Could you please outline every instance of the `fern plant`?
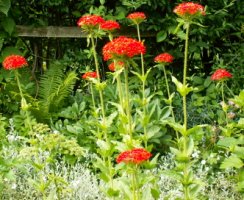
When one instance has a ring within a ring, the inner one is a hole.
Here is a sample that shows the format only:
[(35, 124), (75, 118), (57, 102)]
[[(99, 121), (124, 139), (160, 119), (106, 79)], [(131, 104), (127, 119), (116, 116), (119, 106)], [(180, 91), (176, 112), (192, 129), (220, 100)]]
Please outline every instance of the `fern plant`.
[(54, 116), (57, 111), (63, 106), (64, 106), (65, 100), (70, 94), (73, 90), (75, 83), (77, 79), (77, 75), (75, 71), (71, 71), (66, 74), (65, 73), (62, 68), (62, 66), (58, 63), (53, 63), (50, 67), (40, 79), (39, 88), (38, 100), (36, 104), (32, 110), (37, 119), (41, 121), (45, 121), (50, 118)]

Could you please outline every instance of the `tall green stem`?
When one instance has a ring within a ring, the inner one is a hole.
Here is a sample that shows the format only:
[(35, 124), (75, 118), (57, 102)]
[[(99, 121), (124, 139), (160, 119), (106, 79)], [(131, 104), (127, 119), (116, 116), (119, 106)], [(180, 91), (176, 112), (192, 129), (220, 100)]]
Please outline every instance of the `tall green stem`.
[[(170, 91), (168, 81), (167, 75), (165, 67), (165, 65), (162, 65), (163, 67), (164, 76), (165, 80), (166, 86), (168, 97), (170, 108), (171, 114), (173, 118), (173, 119), (175, 123), (175, 117), (172, 104), (172, 99), (170, 99), (170, 94), (171, 96)], [(179, 135), (177, 131), (176, 130), (176, 135), (178, 141), (179, 139)]]
[[(92, 46), (93, 55), (95, 63), (96, 71), (96, 72), (98, 76), (98, 84), (100, 84), (100, 77), (98, 60), (97, 55), (95, 44), (94, 38), (95, 37), (91, 36)], [(103, 94), (101, 89), (99, 89), (99, 93), (101, 106), (103, 121), (103, 122), (107, 121), (105, 119), (105, 112), (104, 105)], [(107, 136), (105, 133), (105, 138), (107, 138)]]
[(16, 79), (18, 87), (20, 94), (22, 100), (24, 98), (23, 93), (21, 87), (20, 81), (19, 78), (19, 74), (17, 70), (14, 70), (14, 72)]
[(223, 103), (222, 108), (225, 114), (226, 125), (227, 124), (228, 124), (227, 108), (227, 106), (225, 102), (224, 93), (224, 81), (222, 81), (221, 84), (221, 89), (222, 101)]
[[(146, 80), (145, 77), (145, 73), (144, 60), (142, 52), (140, 55), (141, 59), (141, 68), (142, 78), (143, 76), (142, 81), (142, 99), (143, 115), (145, 119), (147, 114), (146, 108), (146, 104), (145, 91)], [(146, 126), (147, 128), (147, 124), (144, 119), (143, 122), (143, 129), (145, 138), (144, 142), (145, 144), (146, 149), (147, 147), (147, 130)], [(139, 24), (136, 24), (138, 39), (141, 43), (140, 29)]]
[[(102, 113), (103, 124), (106, 126), (106, 121), (105, 110), (103, 94), (103, 88), (100, 88), (100, 82), (101, 84), (99, 69), (99, 65), (97, 55), (95, 43), (94, 38), (91, 33), (92, 49), (95, 63), (96, 71), (97, 75), (98, 73), (98, 80), (99, 88), (98, 88), (100, 100)], [(106, 156), (103, 155), (104, 160), (107, 156), (107, 162), (109, 173), (110, 183), (110, 187), (113, 188), (113, 177), (112, 166), (111, 157), (110, 155)], [(110, 145), (110, 143), (107, 132), (107, 127), (106, 130), (103, 131), (104, 137), (107, 144)]]
[[(188, 45), (189, 35), (190, 23), (188, 22), (186, 22), (186, 35), (185, 44), (184, 59), (184, 63), (183, 80), (183, 87), (186, 87), (186, 83), (187, 71), (188, 55)], [(186, 132), (187, 129), (187, 116), (186, 99), (186, 95), (183, 95), (183, 107), (184, 123), (184, 128)]]
[(90, 90), (91, 93), (93, 106), (94, 112), (96, 112), (96, 108), (94, 94), (93, 87), (91, 82), (89, 82)]
[(91, 33), (91, 36), (92, 48), (94, 60), (95, 62), (96, 72), (98, 76), (99, 83), (100, 83), (100, 79), (99, 66), (98, 68), (99, 65), (97, 55), (95, 43), (94, 38), (92, 35)]
[(133, 194), (132, 200), (139, 200), (139, 194), (137, 182), (137, 165), (136, 165), (134, 166), (133, 166), (131, 178), (132, 178), (132, 196)]
[(129, 129), (128, 132), (129, 132), (131, 143), (132, 141), (132, 121), (131, 116), (130, 101), (129, 87), (128, 78), (128, 69), (126, 65), (124, 70), (125, 82), (125, 90), (126, 104), (125, 102), (127, 117)]
[[(185, 89), (187, 84), (186, 81), (187, 73), (188, 55), (188, 49), (189, 43), (188, 45), (189, 35), (190, 23), (188, 22), (185, 23), (186, 29), (186, 34), (185, 45), (184, 56), (184, 60), (183, 79), (183, 86)], [(187, 109), (186, 98), (186, 94), (185, 94), (182, 96), (183, 100), (183, 110), (184, 122), (184, 126), (183, 145), (183, 153), (186, 154), (187, 154), (187, 143), (189, 139), (189, 138), (186, 133), (187, 131)], [(183, 183), (184, 193), (184, 198), (185, 200), (189, 200), (189, 186), (184, 184)], [(185, 163), (183, 173), (184, 179), (188, 180), (187, 179), (189, 174), (188, 170), (189, 171), (187, 164), (188, 163)]]

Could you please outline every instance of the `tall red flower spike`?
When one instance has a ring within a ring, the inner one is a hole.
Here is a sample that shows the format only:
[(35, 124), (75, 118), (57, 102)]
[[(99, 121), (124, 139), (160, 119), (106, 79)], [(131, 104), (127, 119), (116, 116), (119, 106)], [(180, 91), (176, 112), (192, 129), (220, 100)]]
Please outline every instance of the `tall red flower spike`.
[(204, 15), (206, 14), (204, 10), (204, 6), (201, 5), (197, 3), (189, 2), (185, 2), (183, 3), (182, 3), (175, 7), (173, 11), (175, 13), (179, 16), (183, 18), (190, 19), (191, 19), (199, 15)]
[(165, 64), (172, 63), (174, 58), (171, 54), (167, 53), (163, 53), (161, 54), (160, 54), (154, 58), (154, 61), (157, 63), (164, 63)]
[(83, 16), (78, 20), (77, 25), (82, 28), (85, 29), (89, 29), (96, 28), (101, 24), (105, 22), (105, 21), (101, 16), (95, 15), (86, 15), (84, 16)]
[(110, 42), (107, 43), (103, 48), (103, 57), (105, 61), (116, 58), (131, 58), (137, 55), (144, 54), (146, 51), (146, 49), (143, 43), (137, 40), (123, 36), (119, 36), (121, 37), (116, 38)]
[(83, 80), (84, 79), (97, 78), (99, 77), (97, 73), (95, 72), (86, 72), (86, 73), (82, 75)]
[(110, 63), (108, 67), (110, 71), (117, 71), (115, 70), (123, 67), (124, 67), (124, 62), (120, 61), (116, 62), (117, 63), (113, 62), (111, 64)]
[(215, 81), (219, 81), (227, 79), (232, 77), (232, 74), (230, 73), (225, 69), (217, 69), (213, 74), (212, 73), (211, 80)]
[(21, 68), (27, 66), (28, 64), (26, 60), (23, 56), (17, 55), (9, 55), (11, 56), (7, 56), (4, 60), (2, 64), (4, 68), (4, 69), (9, 70), (11, 70)]
[(130, 14), (126, 17), (131, 20), (136, 24), (138, 24), (142, 22), (146, 19), (146, 15), (142, 12), (135, 12)]
[(117, 22), (112, 20), (108, 20), (104, 22), (103, 22), (100, 27), (101, 27), (102, 30), (107, 31), (113, 31), (120, 28), (120, 24)]
[(145, 161), (149, 159), (152, 155), (151, 153), (146, 150), (142, 148), (134, 148), (136, 149), (126, 151), (119, 154), (116, 160), (117, 163), (119, 163), (123, 162), (127, 164), (128, 163), (136, 164), (140, 164)]

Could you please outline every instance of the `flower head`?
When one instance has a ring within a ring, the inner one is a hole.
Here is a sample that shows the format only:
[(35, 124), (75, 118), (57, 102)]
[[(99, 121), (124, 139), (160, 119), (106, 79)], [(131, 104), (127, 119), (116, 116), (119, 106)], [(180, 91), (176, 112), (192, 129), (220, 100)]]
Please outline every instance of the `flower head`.
[(173, 11), (175, 13), (179, 16), (185, 19), (191, 19), (200, 15), (205, 15), (204, 6), (201, 5), (196, 3), (190, 2), (186, 2), (182, 3), (175, 7)]
[(97, 73), (95, 72), (86, 72), (86, 73), (82, 75), (83, 80), (84, 79), (97, 78), (99, 77)]
[(117, 22), (112, 20), (108, 20), (108, 21), (103, 22), (100, 27), (101, 27), (102, 30), (107, 31), (113, 31), (120, 28), (120, 24)]
[(95, 15), (86, 15), (84, 16), (83, 16), (78, 20), (77, 25), (82, 28), (86, 30), (88, 30), (96, 28), (101, 24), (105, 22), (105, 21), (101, 16)]
[(121, 36), (107, 43), (103, 48), (103, 57), (105, 61), (118, 57), (127, 58), (131, 58), (142, 53), (143, 55), (146, 51), (146, 49), (142, 42), (139, 41), (134, 39), (123, 36)]
[(232, 74), (230, 73), (225, 69), (218, 69), (212, 74), (211, 79), (211, 80), (216, 81), (221, 81), (232, 77)]
[(27, 61), (26, 60), (23, 56), (17, 55), (9, 55), (11, 56), (7, 56), (4, 60), (2, 64), (4, 68), (4, 69), (9, 70), (21, 68), (28, 65)]
[(139, 24), (145, 20), (146, 19), (146, 15), (142, 12), (135, 12), (130, 14), (126, 17), (129, 19), (133, 21), (133, 23), (138, 24)]
[(160, 54), (154, 58), (154, 61), (157, 63), (164, 63), (165, 64), (172, 63), (174, 58), (171, 54), (167, 53), (163, 53), (161, 54)]
[(136, 149), (126, 151), (119, 154), (116, 160), (117, 163), (122, 163), (120, 162), (136, 164), (140, 164), (145, 161), (149, 159), (152, 155), (151, 153), (142, 148), (134, 148)]
[(120, 69), (120, 68), (124, 67), (124, 62), (120, 61), (116, 62), (112, 62), (111, 65), (110, 63), (108, 67), (110, 71), (116, 71), (116, 69)]

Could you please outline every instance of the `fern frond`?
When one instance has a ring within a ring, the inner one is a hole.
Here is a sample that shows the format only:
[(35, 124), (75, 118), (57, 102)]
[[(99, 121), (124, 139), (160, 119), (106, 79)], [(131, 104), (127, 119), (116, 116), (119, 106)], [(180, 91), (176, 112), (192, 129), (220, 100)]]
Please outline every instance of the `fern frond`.
[(52, 65), (51, 66), (40, 79), (39, 100), (39, 104), (38, 108), (40, 114), (41, 111), (41, 116), (44, 120), (49, 118), (51, 113), (57, 111), (58, 108), (62, 107), (65, 99), (69, 96), (72, 91), (76, 81), (77, 77), (76, 73), (74, 71), (68, 72), (66, 76), (60, 65), (56, 63)]
[(65, 99), (72, 93), (77, 77), (76, 73), (74, 71), (70, 71), (64, 78), (62, 84), (60, 84), (56, 91), (51, 103), (50, 110), (54, 110), (62, 106)]

